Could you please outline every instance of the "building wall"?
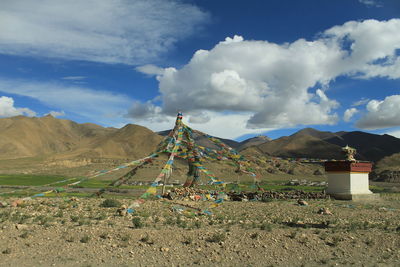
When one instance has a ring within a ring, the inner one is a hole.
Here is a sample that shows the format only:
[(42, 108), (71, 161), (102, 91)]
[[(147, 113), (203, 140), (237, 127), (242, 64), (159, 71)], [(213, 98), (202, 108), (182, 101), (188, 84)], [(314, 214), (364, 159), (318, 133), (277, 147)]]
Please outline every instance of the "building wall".
[(327, 172), (328, 180), (328, 184), (327, 193), (340, 194), (368, 194), (372, 192), (369, 189), (368, 173), (336, 172)]

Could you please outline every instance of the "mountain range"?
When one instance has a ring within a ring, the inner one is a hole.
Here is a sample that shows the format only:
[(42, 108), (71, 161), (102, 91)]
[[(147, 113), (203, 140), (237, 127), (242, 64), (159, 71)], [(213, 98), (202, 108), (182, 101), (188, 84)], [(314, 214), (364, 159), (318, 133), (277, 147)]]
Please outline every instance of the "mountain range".
[[(88, 158), (131, 159), (144, 157), (153, 151), (158, 144), (169, 131), (165, 131), (156, 133), (142, 126), (129, 124), (120, 129), (101, 126), (89, 123), (79, 124), (70, 120), (58, 119), (49, 115), (44, 117), (29, 117), (19, 116), (0, 119), (0, 159), (15, 159), (33, 157), (65, 159), (78, 158)], [(240, 151), (257, 151), (265, 155), (279, 157), (329, 159), (342, 159), (341, 147), (348, 145), (357, 149), (357, 159), (377, 162), (387, 156), (400, 152), (400, 139), (386, 134), (382, 135), (372, 134), (359, 131), (347, 132), (332, 132), (320, 131), (310, 128), (305, 128), (292, 135), (282, 137), (272, 140), (265, 136), (258, 136), (239, 142), (227, 139), (220, 139), (225, 143)], [(215, 145), (202, 135), (196, 134), (195, 139), (198, 144), (215, 149)]]

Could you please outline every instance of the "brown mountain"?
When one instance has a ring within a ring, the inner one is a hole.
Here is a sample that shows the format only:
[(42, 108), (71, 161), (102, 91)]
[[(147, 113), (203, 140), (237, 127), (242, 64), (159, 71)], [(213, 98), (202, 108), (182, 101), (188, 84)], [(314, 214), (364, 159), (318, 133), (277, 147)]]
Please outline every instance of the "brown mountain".
[(302, 134), (293, 134), (295, 135), (282, 137), (262, 144), (257, 147), (266, 154), (282, 157), (311, 158), (330, 159), (341, 158), (340, 151), (342, 150), (339, 146), (331, 144), (316, 137), (310, 135)]
[(245, 140), (241, 142), (239, 148), (237, 149), (241, 151), (249, 147), (255, 146), (259, 146), (260, 145), (268, 142), (271, 141), (271, 138), (268, 137), (263, 135), (258, 135), (260, 136), (253, 137)]
[(69, 120), (58, 119), (49, 115), (41, 118), (33, 117), (33, 118), (21, 116), (0, 119), (0, 159), (8, 159), (30, 157), (46, 157), (50, 156), (58, 158), (89, 157), (87, 158), (132, 158), (146, 155), (152, 151), (163, 138), (145, 127), (129, 124), (120, 129), (112, 128), (107, 128), (89, 123), (79, 124)]
[(67, 120), (57, 119), (49, 115), (44, 117), (39, 118), (33, 117), (33, 118), (21, 116), (0, 119), (0, 158), (15, 158), (40, 156), (71, 151), (82, 145), (86, 145), (92, 139), (105, 136), (118, 129), (106, 128), (93, 124), (80, 124)]
[[(214, 143), (204, 136), (194, 132), (193, 135), (194, 140), (198, 145), (206, 147), (213, 149), (218, 149), (218, 146), (214, 144)], [(215, 137), (227, 145), (235, 149), (238, 149), (241, 145), (241, 143), (233, 140), (216, 137)], [(158, 132), (157, 133), (162, 136), (166, 136), (169, 134), (171, 130), (167, 130)]]
[(259, 146), (264, 153), (276, 156), (289, 157), (302, 157), (328, 159), (340, 159), (344, 157), (340, 154), (341, 147), (348, 145), (357, 149), (357, 154), (356, 158), (362, 160), (367, 160), (376, 162), (385, 157), (400, 152), (400, 139), (394, 137), (386, 134), (382, 135), (372, 134), (359, 131), (347, 132), (342, 131), (336, 133), (324, 131), (320, 131), (310, 128), (305, 128), (290, 136), (279, 138)]
[(139, 125), (127, 124), (126, 126), (105, 136), (95, 138), (88, 146), (79, 149), (74, 153), (79, 153), (80, 156), (84, 157), (107, 158), (140, 158), (145, 156), (154, 151), (159, 143), (162, 141), (163, 137), (144, 127)]

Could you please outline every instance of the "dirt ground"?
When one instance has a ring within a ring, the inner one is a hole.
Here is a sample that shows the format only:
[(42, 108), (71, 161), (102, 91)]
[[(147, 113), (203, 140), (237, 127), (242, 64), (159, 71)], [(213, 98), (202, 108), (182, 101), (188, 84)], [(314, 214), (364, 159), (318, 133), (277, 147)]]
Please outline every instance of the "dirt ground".
[[(171, 202), (156, 200), (148, 201), (136, 208), (132, 215), (118, 216), (116, 207), (108, 208), (99, 206), (105, 199), (55, 199), (46, 198), (32, 200), (17, 207), (0, 207), (0, 266), (203, 266), (373, 266), (400, 266), (400, 199), (398, 194), (385, 195), (382, 200), (373, 203), (329, 200), (309, 200), (307, 206), (299, 206), (296, 201), (246, 202), (226, 202), (218, 207), (210, 209), (213, 215), (198, 215), (195, 210), (182, 205), (190, 205), (204, 210), (210, 206), (210, 202)], [(317, 213), (322, 208), (326, 208), (332, 215)], [(118, 200), (123, 204), (130, 205), (131, 199)], [(0, 198), (0, 202), (12, 203), (12, 199)]]

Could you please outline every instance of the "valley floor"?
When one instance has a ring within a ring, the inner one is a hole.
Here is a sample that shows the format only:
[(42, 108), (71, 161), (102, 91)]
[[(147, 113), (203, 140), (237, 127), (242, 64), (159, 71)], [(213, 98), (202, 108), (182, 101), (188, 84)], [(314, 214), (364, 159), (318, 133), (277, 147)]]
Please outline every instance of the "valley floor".
[[(189, 205), (203, 209), (209, 208), (210, 202), (178, 202), (148, 201), (136, 208), (132, 216), (120, 216), (116, 214), (117, 208), (100, 207), (104, 199), (85, 198), (77, 199), (46, 198), (33, 200), (18, 207), (0, 207), (0, 266), (203, 266), (332, 266), (336, 265), (355, 266), (400, 266), (400, 199), (398, 194), (385, 195), (381, 201), (373, 203), (365, 203), (329, 200), (310, 200), (307, 206), (298, 206), (296, 201), (246, 202), (226, 202), (212, 210), (213, 216), (198, 215), (191, 209), (183, 205)], [(317, 213), (323, 207), (332, 212), (332, 216)], [(128, 206), (132, 199), (123, 199), (119, 202)], [(12, 202), (7, 198), (0, 198), (0, 202)]]

